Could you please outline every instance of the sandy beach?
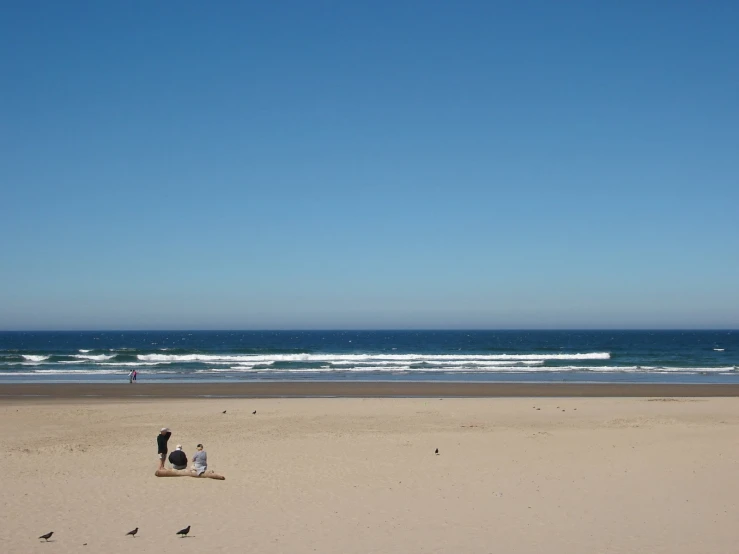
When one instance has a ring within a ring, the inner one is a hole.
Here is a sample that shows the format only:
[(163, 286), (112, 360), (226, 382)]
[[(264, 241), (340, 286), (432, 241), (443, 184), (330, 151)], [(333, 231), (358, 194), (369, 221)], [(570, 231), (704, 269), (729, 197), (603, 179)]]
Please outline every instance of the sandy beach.
[[(109, 398), (10, 394), (7, 386), (0, 391), (0, 422), (5, 450), (0, 517), (0, 551), (8, 553), (55, 552), (141, 552), (442, 553), (604, 553), (609, 552), (723, 553), (736, 552), (735, 521), (739, 491), (737, 480), (739, 405), (734, 398), (276, 398)], [(189, 478), (156, 478), (156, 433), (165, 424), (173, 429), (170, 449), (180, 442), (190, 457), (199, 441), (205, 444), (211, 468), (226, 476), (226, 481)], [(191, 524), (191, 537), (180, 539), (174, 533)], [(49, 531), (56, 532), (48, 544), (35, 538)], [(137, 539), (124, 535), (139, 526)]]
[(0, 401), (8, 399), (88, 399), (92, 398), (115, 399), (252, 398), (350, 397), (360, 398), (433, 397), (649, 397), (663, 396), (676, 397), (739, 397), (739, 384), (599, 383), (438, 382), (407, 382), (273, 381), (236, 382), (150, 383), (133, 385), (104, 383), (24, 384), (0, 384)]

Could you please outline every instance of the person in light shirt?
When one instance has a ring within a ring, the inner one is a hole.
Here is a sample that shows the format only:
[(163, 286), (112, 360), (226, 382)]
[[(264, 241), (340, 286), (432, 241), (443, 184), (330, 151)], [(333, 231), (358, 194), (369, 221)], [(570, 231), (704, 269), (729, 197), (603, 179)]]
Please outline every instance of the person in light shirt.
[(202, 444), (197, 444), (197, 451), (194, 455), (192, 460), (193, 464), (192, 467), (192, 471), (196, 473), (200, 477), (207, 469), (207, 454)]

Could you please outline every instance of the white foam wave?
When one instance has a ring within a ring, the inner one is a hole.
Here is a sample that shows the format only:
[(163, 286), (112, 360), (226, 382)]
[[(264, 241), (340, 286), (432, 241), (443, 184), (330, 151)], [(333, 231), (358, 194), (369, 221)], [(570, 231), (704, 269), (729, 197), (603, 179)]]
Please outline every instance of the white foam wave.
[(107, 367), (151, 367), (163, 365), (170, 365), (172, 362), (118, 362), (116, 363), (97, 363), (93, 365), (97, 365)]
[[(72, 375), (81, 374), (92, 374), (96, 375), (107, 374), (116, 374), (121, 375), (125, 374), (125, 371), (107, 370), (85, 370), (63, 369), (40, 369), (26, 374), (57, 374), (61, 375), (66, 374)], [(18, 375), (22, 373), (16, 373), (13, 375)]]
[[(115, 363), (95, 362), (93, 363), (84, 365), (91, 365), (100, 366), (108, 368), (124, 367), (128, 366), (143, 367), (154, 367), (171, 364), (171, 362), (121, 362)], [(55, 365), (79, 365), (82, 363), (77, 360), (61, 360), (52, 364), (43, 364), (43, 362), (29, 362), (25, 361), (21, 362), (10, 362), (0, 363), (0, 367), (22, 366)]]
[[(421, 362), (416, 362), (437, 366), (458, 366), (462, 367), (479, 366), (507, 366), (513, 363), (525, 366), (544, 365), (544, 360), (501, 361), (479, 360), (455, 360), (449, 361), (430, 358)], [(356, 367), (361, 367), (364, 365), (392, 365), (397, 364), (397, 361), (382, 361), (374, 360), (367, 362), (348, 362), (344, 361), (338, 362), (331, 362), (331, 366), (341, 367), (345, 366)]]
[[(4, 372), (0, 371), (0, 378), (5, 377), (51, 375), (116, 375), (125, 376), (128, 374), (128, 370), (117, 370), (111, 369), (107, 370), (101, 369), (87, 369), (83, 370), (79, 369), (39, 369), (39, 370), (16, 372)], [(178, 373), (175, 371), (157, 371), (156, 374), (173, 374)]]
[(481, 354), (456, 355), (388, 354), (290, 354), (256, 355), (245, 354), (239, 355), (195, 354), (178, 355), (156, 354), (144, 354), (136, 356), (141, 361), (200, 362), (208, 363), (231, 362), (328, 362), (336, 363), (343, 362), (411, 361), (418, 362), (439, 360), (444, 361), (460, 360), (467, 361), (521, 361), (602, 360), (610, 359), (610, 352), (594, 352), (592, 353), (560, 354), (493, 354), (489, 355)]
[(225, 368), (210, 368), (197, 370), (196, 373), (223, 372), (284, 373), (351, 373), (374, 372), (394, 372), (401, 371), (411, 373), (470, 373), (500, 373), (513, 372), (517, 373), (566, 372), (584, 371), (599, 373), (616, 373), (620, 372), (633, 373), (709, 373), (732, 371), (733, 367), (703, 368), (677, 368), (634, 366), (540, 366), (535, 367), (512, 365), (505, 366), (497, 365), (481, 365), (472, 367), (456, 366), (424, 367), (420, 368), (409, 365), (391, 365), (361, 366), (306, 368), (277, 368), (265, 367), (261, 364), (241, 364)]
[(81, 353), (87, 353), (91, 351), (88, 349), (79, 349), (78, 351)]
[(30, 362), (34, 362), (36, 363), (44, 361), (49, 359), (50, 356), (46, 355), (22, 355), (24, 359)]
[(557, 372), (559, 368), (551, 367), (544, 367), (534, 370), (517, 366), (497, 366), (470, 368), (435, 367), (427, 368), (416, 368), (406, 365), (401, 366), (371, 366), (359, 368), (354, 367), (350, 368), (294, 368), (274, 370), (247, 369), (241, 370), (262, 373), (365, 373), (369, 372), (388, 373), (400, 372), (407, 373), (435, 373), (456, 374), (497, 373), (552, 372)]
[(558, 372), (563, 371), (567, 372), (584, 371), (598, 373), (688, 373), (692, 374), (701, 373), (707, 373), (736, 374), (734, 367), (686, 367), (682, 368), (649, 366), (541, 366), (536, 367), (513, 365), (504, 366), (498, 365), (481, 365), (472, 367), (458, 366), (424, 367), (420, 368), (409, 365), (375, 365), (338, 367), (334, 366), (317, 368), (281, 368), (259, 367), (263, 364), (240, 364), (226, 368), (212, 368), (196, 370), (196, 373), (223, 372), (285, 373), (351, 373), (374, 372), (394, 372), (401, 371), (411, 373), (503, 373), (507, 372), (524, 373)]
[(71, 356), (77, 359), (96, 361), (108, 360), (114, 358), (115, 354), (111, 355), (107, 355), (103, 354), (97, 355), (81, 354)]
[(603, 372), (618, 372), (641, 373), (714, 373), (730, 371), (736, 369), (732, 366), (728, 367), (666, 367), (662, 366), (658, 367), (654, 366), (595, 366), (591, 367), (575, 366), (560, 366), (552, 369), (564, 371), (580, 371)]
[[(216, 367), (195, 370), (197, 374), (219, 373), (291, 374), (326, 373), (419, 373), (472, 374), (493, 373), (546, 373), (586, 371), (596, 373), (650, 373), (695, 374), (706, 373), (724, 375), (739, 375), (735, 366), (713, 367), (667, 367), (645, 366), (532, 366), (510, 365), (506, 366), (496, 365), (483, 365), (471, 367), (453, 366), (428, 367), (418, 368), (407, 364), (385, 365), (367, 365), (359, 367), (283, 368), (275, 368), (263, 367), (263, 364), (239, 364), (228, 368)], [(0, 371), (0, 377), (43, 375), (126, 375), (128, 370), (115, 369), (109, 364), (97, 364), (109, 369), (36, 369), (32, 371), (16, 372), (8, 372)], [(151, 373), (155, 378), (157, 374), (174, 374), (179, 372), (153, 369)], [(29, 363), (8, 364), (24, 366), (33, 365)], [(129, 361), (128, 365), (137, 364)]]
[[(496, 361), (431, 361), (425, 362), (425, 366), (402, 366), (402, 367), (419, 371), (429, 371), (435, 367), (454, 369), (472, 369), (479, 368), (494, 369), (500, 367), (510, 366), (512, 362)], [(385, 368), (390, 369), (399, 367), (397, 361), (375, 361), (371, 362), (329, 362), (324, 366), (305, 369), (309, 370), (318, 371), (324, 370), (329, 371), (333, 370), (340, 371), (370, 371)], [(290, 368), (273, 367), (269, 362), (248, 363), (241, 362), (230, 368), (210, 368), (215, 371), (227, 371), (231, 369), (255, 369), (259, 371), (282, 371)], [(544, 365), (544, 361), (529, 361), (513, 362), (516, 368), (521, 369), (528, 367)], [(225, 364), (233, 362), (210, 362), (210, 363)], [(141, 365), (150, 365), (148, 362)]]

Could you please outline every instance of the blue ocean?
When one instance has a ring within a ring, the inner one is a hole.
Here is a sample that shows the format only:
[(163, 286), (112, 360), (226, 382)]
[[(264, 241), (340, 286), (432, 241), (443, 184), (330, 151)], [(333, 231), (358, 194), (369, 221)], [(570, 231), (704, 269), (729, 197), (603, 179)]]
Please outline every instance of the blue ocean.
[(739, 383), (739, 331), (475, 331), (284, 331), (0, 332), (0, 383), (23, 382), (127, 382), (129, 372), (136, 368), (139, 382), (160, 382), (286, 380), (438, 381), (579, 382), (646, 382)]

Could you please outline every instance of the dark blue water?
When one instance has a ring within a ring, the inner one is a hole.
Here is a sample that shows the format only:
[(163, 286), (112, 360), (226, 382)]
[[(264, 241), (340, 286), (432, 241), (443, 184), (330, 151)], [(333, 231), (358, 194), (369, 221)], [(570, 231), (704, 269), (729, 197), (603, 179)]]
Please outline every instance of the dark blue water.
[(124, 381), (132, 369), (138, 370), (138, 381), (363, 380), (646, 382), (736, 382), (739, 375), (739, 331), (296, 331), (0, 332), (0, 382)]

